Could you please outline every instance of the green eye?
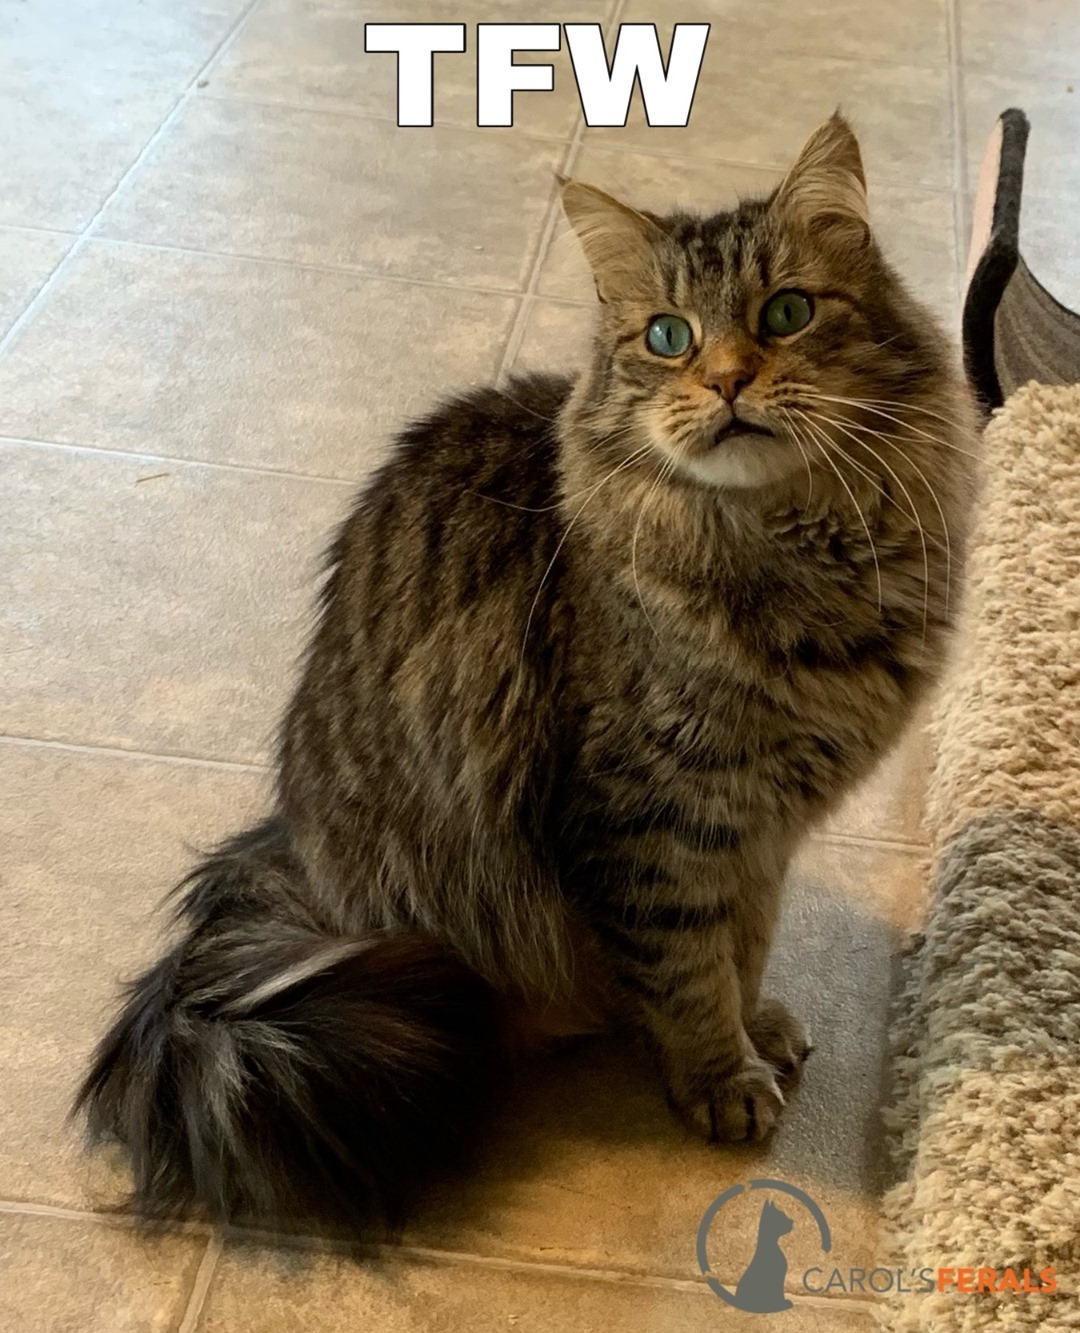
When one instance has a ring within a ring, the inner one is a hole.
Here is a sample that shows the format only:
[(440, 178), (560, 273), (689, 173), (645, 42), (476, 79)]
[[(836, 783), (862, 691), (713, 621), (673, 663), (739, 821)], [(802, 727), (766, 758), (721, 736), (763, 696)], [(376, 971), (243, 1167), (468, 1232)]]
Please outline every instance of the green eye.
[(651, 321), (646, 334), (646, 343), (650, 351), (657, 355), (670, 358), (682, 356), (691, 346), (693, 342), (692, 329), (687, 321), (676, 315), (659, 315)]
[(807, 326), (813, 317), (813, 304), (810, 296), (803, 292), (795, 290), (787, 290), (776, 293), (768, 302), (762, 312), (762, 324), (765, 331), (773, 336), (784, 337), (797, 333)]

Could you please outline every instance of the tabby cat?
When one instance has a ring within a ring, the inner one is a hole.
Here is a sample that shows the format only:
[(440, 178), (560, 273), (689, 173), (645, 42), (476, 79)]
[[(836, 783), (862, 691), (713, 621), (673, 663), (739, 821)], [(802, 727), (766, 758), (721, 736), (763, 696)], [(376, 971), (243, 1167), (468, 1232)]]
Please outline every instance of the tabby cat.
[(817, 130), (772, 196), (712, 217), (650, 215), (577, 181), (561, 182), (562, 203), (593, 270), (600, 308), (591, 356), (575, 381), (536, 375), (453, 399), (405, 430), (332, 545), (317, 630), (283, 728), (275, 811), (224, 845), (184, 881), (179, 942), (132, 987), (79, 1095), (93, 1134), (119, 1136), (133, 1159), (136, 1206), (146, 1214), (325, 1218), (352, 1226), (379, 1215), (394, 1223), (427, 1174), (466, 1139), (504, 1053), (541, 1033), (583, 1032), (617, 1022), (647, 1035), (674, 1111), (712, 1142), (765, 1136), (775, 1124), (809, 1047), (798, 1020), (759, 993), (786, 867), (799, 840), (893, 743), (941, 663), (963, 551), (974, 439), (972, 408), (943, 333), (904, 289), (871, 235), (859, 145), (838, 114)]

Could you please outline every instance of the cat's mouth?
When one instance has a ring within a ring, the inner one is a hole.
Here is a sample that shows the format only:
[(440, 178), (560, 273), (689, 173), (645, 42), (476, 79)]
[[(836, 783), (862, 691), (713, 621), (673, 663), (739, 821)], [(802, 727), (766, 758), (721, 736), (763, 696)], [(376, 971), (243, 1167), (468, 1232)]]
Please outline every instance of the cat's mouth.
[(737, 436), (748, 435), (756, 435), (775, 438), (775, 433), (767, 428), (740, 418), (733, 418), (728, 424), (718, 429), (713, 435), (712, 444), (717, 445)]

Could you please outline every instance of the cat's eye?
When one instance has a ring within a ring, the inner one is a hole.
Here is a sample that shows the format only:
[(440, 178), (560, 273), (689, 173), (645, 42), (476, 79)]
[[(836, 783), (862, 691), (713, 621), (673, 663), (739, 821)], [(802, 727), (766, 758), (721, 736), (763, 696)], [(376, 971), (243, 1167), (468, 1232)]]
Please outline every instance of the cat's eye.
[(650, 351), (659, 356), (670, 358), (682, 356), (688, 351), (693, 342), (693, 334), (690, 324), (684, 319), (675, 315), (666, 314), (657, 316), (650, 322), (646, 334), (646, 343)]
[(761, 319), (763, 330), (770, 335), (778, 337), (787, 337), (804, 329), (810, 322), (813, 316), (813, 304), (809, 294), (796, 290), (786, 290), (777, 293), (768, 301), (763, 309)]

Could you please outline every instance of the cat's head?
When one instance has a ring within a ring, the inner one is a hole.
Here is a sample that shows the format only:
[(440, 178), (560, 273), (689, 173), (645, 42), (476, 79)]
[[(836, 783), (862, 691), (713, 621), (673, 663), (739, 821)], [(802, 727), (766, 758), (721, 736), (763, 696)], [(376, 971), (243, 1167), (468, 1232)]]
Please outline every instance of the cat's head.
[(772, 1235), (779, 1236), (788, 1234), (792, 1231), (794, 1224), (792, 1219), (772, 1202), (767, 1200), (763, 1205), (761, 1217), (761, 1223)]
[(772, 196), (711, 217), (644, 214), (577, 180), (562, 183), (562, 202), (593, 270), (601, 312), (583, 416), (597, 433), (619, 442), (621, 451), (669, 460), (673, 472), (716, 486), (743, 490), (775, 483), (808, 467), (834, 468), (845, 454), (868, 461), (860, 441), (874, 443), (866, 427), (890, 430), (887, 404), (909, 399), (941, 372), (943, 347), (934, 323), (908, 297), (877, 247), (869, 224), (865, 180), (857, 139), (838, 113), (815, 132)]

